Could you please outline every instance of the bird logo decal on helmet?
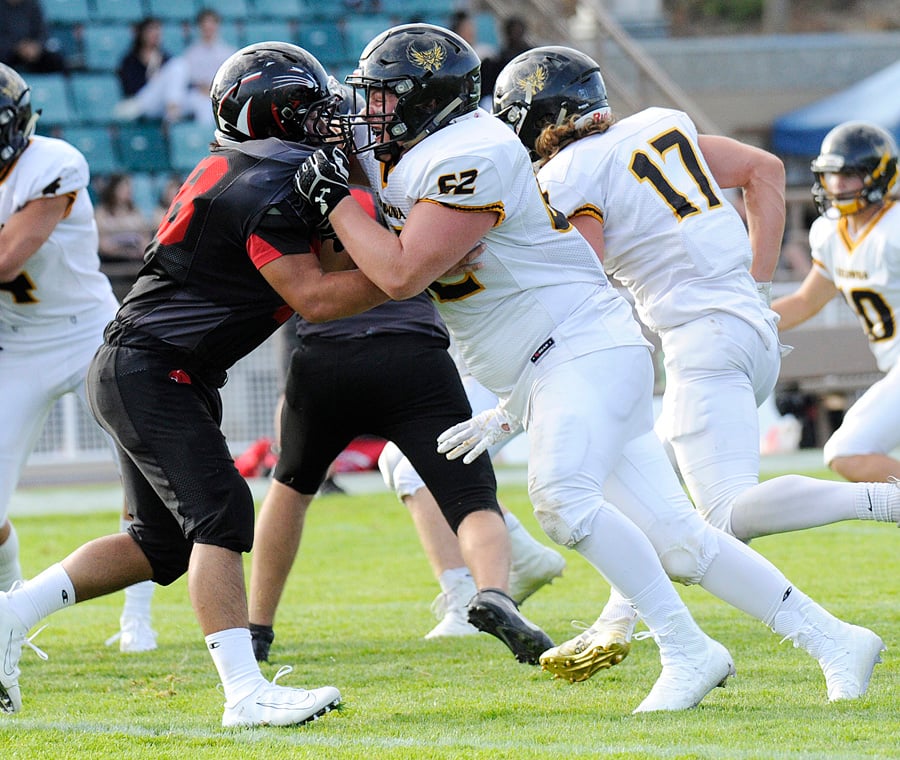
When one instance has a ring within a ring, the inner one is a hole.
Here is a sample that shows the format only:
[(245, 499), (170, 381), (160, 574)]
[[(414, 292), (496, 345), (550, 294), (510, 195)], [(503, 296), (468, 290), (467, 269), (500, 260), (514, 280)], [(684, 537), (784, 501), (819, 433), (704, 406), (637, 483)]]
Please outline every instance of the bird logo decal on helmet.
[(520, 76), (516, 78), (516, 86), (524, 92), (529, 98), (536, 93), (540, 92), (547, 86), (548, 78), (548, 73), (546, 67), (539, 65), (533, 71), (524, 76)]
[(411, 43), (406, 52), (408, 61), (414, 65), (428, 72), (438, 72), (443, 66), (447, 57), (447, 52), (440, 43), (436, 41), (434, 45), (430, 49), (422, 51), (416, 49)]

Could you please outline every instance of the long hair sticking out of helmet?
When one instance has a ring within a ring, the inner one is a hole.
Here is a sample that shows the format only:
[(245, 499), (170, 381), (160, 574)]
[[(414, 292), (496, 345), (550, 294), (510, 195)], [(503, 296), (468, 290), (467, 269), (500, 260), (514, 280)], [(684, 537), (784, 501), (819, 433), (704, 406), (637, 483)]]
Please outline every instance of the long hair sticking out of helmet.
[[(607, 98), (607, 92), (598, 64), (588, 56), (572, 48), (561, 46), (543, 46), (526, 51), (509, 62), (498, 75), (493, 95), (493, 113), (516, 132), (534, 160), (549, 158), (568, 143), (586, 134), (607, 129), (613, 121)], [(544, 140), (544, 132), (549, 127), (554, 131)]]

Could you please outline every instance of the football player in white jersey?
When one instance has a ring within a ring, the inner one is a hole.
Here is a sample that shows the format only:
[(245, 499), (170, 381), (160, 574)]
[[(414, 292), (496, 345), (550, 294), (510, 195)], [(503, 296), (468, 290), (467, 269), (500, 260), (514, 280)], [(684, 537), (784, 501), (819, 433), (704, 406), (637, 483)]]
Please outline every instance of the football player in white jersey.
[(819, 155), (810, 166), (816, 177), (813, 192), (820, 216), (813, 224), (809, 235), (813, 265), (797, 292), (775, 300), (773, 307), (781, 316), (780, 329), (791, 329), (817, 313), (839, 292), (857, 315), (884, 378), (872, 385), (848, 410), (841, 424), (824, 446), (825, 464), (848, 480), (857, 482), (900, 478), (900, 462), (891, 454), (900, 444), (900, 335), (897, 315), (900, 311), (900, 204), (891, 194), (898, 177), (898, 147), (889, 132), (873, 124), (854, 121), (838, 125), (825, 136)]
[[(471, 373), (502, 400), (499, 406), (443, 433), (439, 450), (470, 461), (520, 425), (529, 433), (529, 493), (539, 522), (552, 540), (576, 550), (636, 607), (660, 649), (663, 672), (636, 712), (689, 709), (735, 671), (729, 652), (699, 629), (665, 574), (684, 583), (696, 583), (760, 620), (819, 659), (832, 699), (853, 698), (864, 692), (883, 643), (873, 632), (841, 622), (793, 586), (774, 566), (738, 540), (706, 523), (691, 506), (653, 429), (652, 397), (653, 369), (648, 346), (626, 300), (611, 287), (591, 247), (566, 218), (547, 204), (537, 185), (528, 153), (510, 130), (477, 106), (480, 95), (480, 60), (468, 44), (447, 30), (422, 23), (391, 28), (369, 43), (348, 83), (365, 92), (366, 111), (345, 121), (368, 126), (372, 139), (363, 145), (354, 133), (354, 153), (372, 152), (383, 164), (370, 174), (396, 236), (377, 226), (348, 194), (346, 158), (340, 150), (318, 151), (302, 165), (295, 180), (300, 195), (318, 205), (359, 267), (392, 298), (406, 298), (429, 287)], [(456, 281), (439, 278), (479, 240), (485, 245), (481, 269)], [(852, 639), (850, 657), (841, 644)]]
[[(699, 512), (713, 525), (742, 540), (854, 518), (896, 522), (900, 517), (900, 490), (884, 482), (854, 485), (791, 475), (758, 485), (760, 451), (757, 407), (772, 393), (781, 366), (776, 314), (768, 307), (770, 281), (778, 259), (784, 224), (784, 172), (781, 160), (767, 152), (725, 137), (700, 134), (685, 112), (651, 107), (618, 122), (610, 110), (600, 68), (589, 56), (567, 47), (545, 46), (521, 54), (501, 71), (494, 94), (494, 114), (512, 126), (539, 164), (538, 179), (552, 206), (565, 214), (591, 244), (607, 272), (629, 290), (642, 321), (661, 338), (667, 384), (656, 429), (674, 459)], [(606, 664), (601, 653), (611, 648), (627, 649), (636, 620), (633, 608), (615, 590), (601, 615), (584, 633), (545, 654), (541, 664), (563, 677), (582, 679)], [(747, 205), (748, 227), (724, 198), (722, 187), (740, 187)]]
[[(7, 515), (12, 494), (54, 403), (64, 394), (75, 393), (87, 409), (84, 385), (87, 368), (118, 305), (106, 276), (99, 271), (97, 228), (88, 192), (89, 172), (85, 159), (75, 148), (61, 140), (33, 135), (39, 113), (32, 110), (28, 85), (16, 71), (0, 63), (0, 289), (0, 396), (3, 400), (0, 416), (0, 590), (5, 591), (22, 578), (16, 533)], [(156, 648), (155, 634), (150, 627), (150, 608), (153, 584), (148, 582), (128, 588), (118, 638), (121, 651), (143, 651)]]

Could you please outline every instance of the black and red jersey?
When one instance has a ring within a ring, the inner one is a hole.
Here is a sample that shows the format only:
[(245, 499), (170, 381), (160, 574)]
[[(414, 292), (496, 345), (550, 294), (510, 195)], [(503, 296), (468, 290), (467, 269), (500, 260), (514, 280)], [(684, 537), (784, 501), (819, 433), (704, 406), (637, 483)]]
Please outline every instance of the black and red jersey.
[(145, 263), (116, 316), (118, 344), (171, 350), (184, 355), (186, 365), (222, 373), (264, 341), (292, 314), (292, 310), (257, 270), (280, 255), (311, 254), (314, 233), (303, 217), (301, 204), (291, 186), (296, 169), (312, 151), (306, 147), (272, 138), (244, 143), (229, 142), (212, 150), (196, 167), (177, 193), (145, 256)]

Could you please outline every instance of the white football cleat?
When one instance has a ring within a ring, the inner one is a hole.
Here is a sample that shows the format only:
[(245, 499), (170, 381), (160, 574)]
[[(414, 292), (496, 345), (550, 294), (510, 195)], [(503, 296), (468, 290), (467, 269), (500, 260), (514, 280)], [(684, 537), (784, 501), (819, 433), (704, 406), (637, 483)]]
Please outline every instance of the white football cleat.
[(291, 666), (283, 666), (276, 674), (271, 683), (263, 680), (254, 692), (233, 705), (226, 703), (222, 721), (222, 727), (279, 726), (301, 725), (316, 719), (337, 707), (341, 700), (340, 692), (335, 687), (327, 686), (310, 690), (278, 686), (275, 682), (278, 678), (292, 671)]
[(524, 547), (520, 541), (515, 540), (515, 533), (525, 528), (518, 528), (514, 531), (510, 531), (512, 553), (509, 577), (509, 594), (519, 605), (545, 585), (551, 583), (554, 578), (561, 576), (566, 566), (566, 561), (558, 552), (537, 542), (529, 535), (530, 543)]
[[(43, 626), (37, 630), (31, 638), (27, 638), (27, 630), (17, 615), (13, 612), (9, 603), (8, 592), (0, 592), (0, 712), (15, 713), (21, 710), (22, 704), (21, 695), (18, 679), (20, 674), (19, 661), (21, 657), (23, 645), (27, 645), (42, 659), (47, 660), (47, 655), (32, 643), (31, 639), (43, 630)], [(11, 590), (15, 589), (22, 581), (16, 581)]]
[(707, 636), (706, 651), (698, 655), (689, 655), (683, 651), (674, 656), (662, 656), (663, 670), (647, 697), (642, 702), (632, 713), (636, 714), (645, 712), (686, 710), (696, 707), (713, 688), (724, 685), (728, 678), (736, 674), (731, 655), (725, 647)]
[(875, 665), (882, 661), (881, 652), (886, 651), (884, 643), (878, 635), (866, 628), (850, 624), (842, 623), (842, 630), (826, 633), (817, 658), (825, 676), (829, 702), (859, 698), (865, 694)]
[(731, 655), (723, 645), (708, 636), (699, 628), (686, 609), (670, 615), (668, 623), (661, 629), (651, 633), (659, 648), (662, 672), (648, 695), (632, 713), (661, 711), (679, 711), (695, 708), (713, 688), (724, 685), (728, 678), (736, 673)]

